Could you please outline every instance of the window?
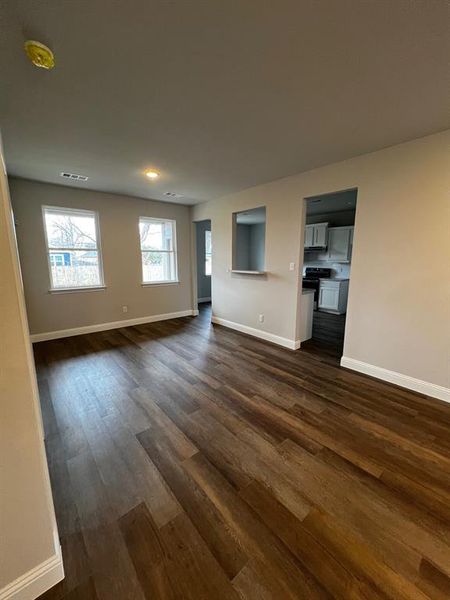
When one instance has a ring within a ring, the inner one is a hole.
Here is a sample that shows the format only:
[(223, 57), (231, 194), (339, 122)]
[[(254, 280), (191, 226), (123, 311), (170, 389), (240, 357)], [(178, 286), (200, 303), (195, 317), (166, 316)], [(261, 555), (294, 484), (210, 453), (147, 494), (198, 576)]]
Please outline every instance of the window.
[(152, 219), (154, 218), (141, 217), (139, 220), (140, 242), (141, 247), (143, 284), (173, 282), (177, 281), (176, 233), (176, 224), (174, 220)]
[(205, 274), (207, 276), (211, 276), (212, 258), (211, 234), (211, 231), (207, 230), (205, 232)]
[(43, 207), (44, 225), (52, 290), (79, 288), (103, 287), (103, 279), (99, 241), (97, 213), (91, 211), (70, 209), (54, 207)]

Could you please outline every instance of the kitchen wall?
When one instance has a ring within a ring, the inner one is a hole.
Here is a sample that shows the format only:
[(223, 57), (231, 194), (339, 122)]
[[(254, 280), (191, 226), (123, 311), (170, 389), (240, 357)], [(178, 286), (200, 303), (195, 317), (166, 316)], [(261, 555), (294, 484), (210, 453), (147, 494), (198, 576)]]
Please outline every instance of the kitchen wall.
[[(301, 285), (300, 269), (289, 270), (289, 262), (302, 263), (305, 214), (304, 198), (357, 187), (358, 195), (344, 354), (350, 359), (435, 385), (438, 394), (449, 385), (449, 339), (448, 316), (450, 268), (449, 212), (448, 193), (449, 186), (448, 151), (450, 132), (446, 131), (410, 142), (258, 186), (195, 206), (194, 219), (211, 218), (214, 235), (213, 283), (214, 287), (213, 312), (215, 317), (292, 341), (298, 339), (299, 292)], [(266, 278), (229, 273), (231, 259), (232, 213), (266, 205)], [(258, 322), (258, 314), (265, 314), (264, 324)]]
[(63, 578), (63, 570), (44, 447), (42, 426), (34, 365), (28, 330), (24, 299), (5, 170), (0, 147), (0, 369), (0, 541), (0, 598), (35, 598)]
[[(311, 224), (327, 222), (330, 227), (353, 226), (355, 221), (355, 209), (342, 211), (325, 213), (317, 215), (306, 215), (306, 223)], [(349, 278), (351, 270), (351, 264), (322, 261), (317, 259), (317, 253), (311, 252), (305, 252), (304, 256), (302, 273), (304, 274), (306, 267), (323, 267), (332, 269), (332, 277)]]
[[(169, 313), (192, 310), (192, 289), (190, 259), (190, 237), (191, 233), (189, 207), (170, 203), (165, 203), (117, 195), (11, 178), (10, 184), (25, 291), (27, 310), (31, 333), (35, 334)], [(106, 289), (99, 291), (84, 291), (65, 293), (49, 293), (50, 284), (41, 210), (42, 205), (47, 205), (95, 210), (99, 215), (99, 219)], [(138, 220), (140, 216), (176, 219), (177, 228), (178, 272), (179, 284), (142, 286), (141, 259), (138, 226)], [(128, 305), (128, 311), (125, 315), (121, 308)]]
[(211, 231), (211, 225), (210, 221), (202, 221), (195, 224), (196, 230), (196, 247), (197, 269), (197, 292), (198, 298), (211, 298), (211, 276), (205, 275), (205, 231)]

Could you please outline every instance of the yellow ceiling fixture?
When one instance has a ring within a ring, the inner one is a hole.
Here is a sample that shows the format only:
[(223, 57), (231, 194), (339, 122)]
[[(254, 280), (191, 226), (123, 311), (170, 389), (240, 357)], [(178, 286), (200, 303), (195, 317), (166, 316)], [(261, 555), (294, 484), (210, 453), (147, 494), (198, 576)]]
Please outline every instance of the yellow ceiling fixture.
[(53, 52), (45, 45), (37, 41), (33, 40), (27, 40), (24, 44), (24, 48), (27, 55), (30, 60), (35, 66), (46, 69), (51, 69), (55, 66), (55, 62)]
[(150, 179), (155, 179), (159, 177), (159, 173), (157, 171), (153, 170), (149, 170), (145, 172), (145, 175)]

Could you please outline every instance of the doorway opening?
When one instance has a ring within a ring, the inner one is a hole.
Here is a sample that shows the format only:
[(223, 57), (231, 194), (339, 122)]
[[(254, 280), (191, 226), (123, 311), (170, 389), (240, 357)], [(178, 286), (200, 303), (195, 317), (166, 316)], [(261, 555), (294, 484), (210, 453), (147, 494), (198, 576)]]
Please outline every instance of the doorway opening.
[(317, 351), (339, 360), (343, 353), (348, 297), (351, 275), (352, 252), (357, 198), (357, 188), (328, 194), (306, 198), (305, 203), (306, 213), (304, 237), (302, 283), (302, 307), (305, 313), (302, 318), (304, 325), (302, 336), (302, 348), (313, 352)]
[(196, 235), (197, 289), (197, 300), (198, 304), (203, 306), (211, 302), (211, 281), (212, 259), (211, 220), (203, 220), (195, 223)]

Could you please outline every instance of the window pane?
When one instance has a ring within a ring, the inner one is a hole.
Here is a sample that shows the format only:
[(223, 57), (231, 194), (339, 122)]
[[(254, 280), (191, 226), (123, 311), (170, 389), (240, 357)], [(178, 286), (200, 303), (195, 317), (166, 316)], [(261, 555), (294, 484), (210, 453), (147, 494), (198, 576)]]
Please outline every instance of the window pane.
[(205, 231), (205, 275), (211, 275), (212, 259), (211, 231), (206, 230), (208, 231)]
[(162, 250), (173, 251), (173, 225), (171, 221), (163, 222), (152, 221), (144, 219), (140, 219), (139, 226), (140, 231), (141, 249), (144, 250)]
[(175, 281), (176, 279), (175, 256), (173, 252), (164, 252), (144, 251), (142, 254), (143, 282)]
[(211, 275), (211, 255), (207, 255), (205, 258), (205, 275)]
[(211, 254), (212, 250), (211, 245), (211, 231), (205, 231), (205, 253), (208, 254), (206, 255)]
[(95, 216), (88, 214), (66, 214), (56, 211), (45, 209), (45, 222), (48, 244), (49, 248), (78, 248), (95, 249), (97, 245), (96, 235)]
[(50, 252), (49, 257), (51, 269), (52, 288), (78, 287), (87, 287), (91, 286), (102, 285), (100, 274), (98, 252), (95, 250), (84, 250), (80, 251)]

